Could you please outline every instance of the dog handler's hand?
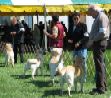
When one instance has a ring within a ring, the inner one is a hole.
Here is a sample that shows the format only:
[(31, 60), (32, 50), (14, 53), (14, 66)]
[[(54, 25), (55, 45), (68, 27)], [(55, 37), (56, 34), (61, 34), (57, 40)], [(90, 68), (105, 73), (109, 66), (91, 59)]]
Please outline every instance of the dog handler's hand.
[(43, 28), (43, 32), (47, 37), (49, 35), (47, 31), (44, 29)]
[(68, 43), (73, 43), (73, 40), (68, 40)]
[(81, 44), (77, 43), (75, 44), (75, 48), (79, 47), (79, 45)]
[(89, 40), (87, 44), (87, 48), (91, 47), (93, 44), (93, 40)]
[(11, 35), (15, 35), (17, 33), (15, 32), (11, 32)]

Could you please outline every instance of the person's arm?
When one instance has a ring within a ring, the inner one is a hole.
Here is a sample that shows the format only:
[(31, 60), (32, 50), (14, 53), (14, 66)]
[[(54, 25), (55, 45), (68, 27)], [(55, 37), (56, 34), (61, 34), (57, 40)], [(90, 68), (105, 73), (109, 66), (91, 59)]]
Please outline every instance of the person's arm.
[(19, 33), (21, 33), (25, 32), (25, 28), (24, 28), (23, 24), (19, 23), (18, 26), (19, 24)]
[(101, 39), (108, 38), (109, 37), (109, 33), (108, 29), (109, 25), (109, 22), (107, 17), (101, 16), (98, 22), (99, 22), (99, 32), (95, 33), (97, 34), (95, 35), (93, 40), (96, 41), (103, 40)]
[(45, 35), (53, 39), (56, 39), (58, 35), (58, 29), (55, 25), (52, 29), (52, 33), (51, 34), (44, 30), (43, 31)]
[(76, 48), (80, 46), (81, 44), (84, 45), (88, 42), (89, 38), (89, 33), (87, 31), (87, 27), (85, 23), (82, 28), (84, 33), (83, 36), (84, 36), (83, 39), (82, 39), (75, 44), (75, 46)]
[(72, 44), (73, 42), (72, 34), (70, 33), (72, 33), (72, 29), (74, 28), (70, 27), (69, 28), (67, 35), (67, 37), (68, 41), (67, 39), (68, 43)]
[(83, 26), (83, 29), (84, 35), (83, 40), (82, 38), (79, 42), (79, 44), (85, 44), (89, 39), (89, 32), (87, 32), (87, 27), (85, 23)]
[(11, 36), (15, 36), (16, 35), (16, 31), (15, 31), (13, 26), (12, 25), (9, 27), (9, 31)]

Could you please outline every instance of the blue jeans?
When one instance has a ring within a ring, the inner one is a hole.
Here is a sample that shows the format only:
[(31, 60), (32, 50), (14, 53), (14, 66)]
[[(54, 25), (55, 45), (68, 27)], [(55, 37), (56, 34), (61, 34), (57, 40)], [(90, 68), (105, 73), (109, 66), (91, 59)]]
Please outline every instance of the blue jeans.
[(85, 49), (87, 48), (76, 51), (74, 49), (73, 54), (74, 59), (76, 55), (77, 56), (84, 58), (83, 59), (83, 64), (84, 76), (84, 81), (86, 81), (87, 75), (87, 63), (86, 65), (87, 57), (87, 49)]

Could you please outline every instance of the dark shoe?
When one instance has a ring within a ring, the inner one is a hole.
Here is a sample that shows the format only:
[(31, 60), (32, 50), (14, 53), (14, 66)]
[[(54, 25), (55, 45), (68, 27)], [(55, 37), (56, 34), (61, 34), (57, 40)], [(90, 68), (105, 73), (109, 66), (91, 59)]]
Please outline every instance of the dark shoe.
[[(93, 88), (92, 91), (101, 91), (99, 89), (95, 88)], [(107, 88), (105, 88), (105, 91), (107, 91)]]
[(92, 91), (98, 91), (98, 89), (97, 88), (93, 88)]
[(21, 59), (20, 62), (23, 63), (24, 63), (24, 59)]
[(96, 88), (93, 89), (93, 90), (88, 93), (92, 95), (105, 94), (105, 91), (100, 90)]
[(24, 63), (24, 61), (21, 61), (21, 63)]
[(105, 91), (108, 91), (107, 87), (106, 89), (105, 87)]
[(14, 62), (14, 64), (17, 64), (17, 62)]
[(96, 91), (90, 91), (89, 94), (92, 95), (98, 95), (98, 92)]
[(98, 89), (98, 94), (105, 94), (105, 91), (99, 90)]

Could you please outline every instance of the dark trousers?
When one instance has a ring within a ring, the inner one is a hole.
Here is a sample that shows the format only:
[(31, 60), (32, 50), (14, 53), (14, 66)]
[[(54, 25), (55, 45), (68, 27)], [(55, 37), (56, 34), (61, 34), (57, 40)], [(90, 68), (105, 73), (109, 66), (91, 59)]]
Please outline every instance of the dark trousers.
[(104, 53), (106, 49), (107, 45), (107, 40), (102, 40), (104, 41), (100, 41), (94, 42), (93, 49), (93, 54), (95, 66), (96, 74), (96, 88), (100, 90), (105, 91), (106, 87), (106, 74), (105, 76), (106, 72), (105, 68), (106, 70), (105, 66), (106, 68), (105, 64), (104, 60), (105, 61), (104, 57)]
[(19, 52), (20, 58), (20, 62), (23, 63), (24, 61), (24, 56), (23, 58), (24, 50), (24, 45), (22, 44), (14, 44), (14, 62), (17, 63), (17, 55)]

